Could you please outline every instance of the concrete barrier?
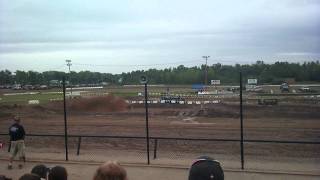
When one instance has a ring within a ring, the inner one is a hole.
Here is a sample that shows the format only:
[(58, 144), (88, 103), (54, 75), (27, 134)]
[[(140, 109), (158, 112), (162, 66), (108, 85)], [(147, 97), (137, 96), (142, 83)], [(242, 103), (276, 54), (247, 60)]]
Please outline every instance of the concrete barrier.
[(30, 100), (29, 99), (28, 104), (39, 104), (41, 102), (38, 100)]
[(50, 99), (50, 101), (62, 101), (64, 99), (62, 98), (53, 98), (55, 99)]
[[(185, 104), (190, 105), (195, 104), (199, 105), (202, 104), (216, 104), (221, 103), (221, 100), (217, 100), (207, 101), (209, 100), (203, 101), (198, 101), (200, 100), (194, 101), (180, 101), (172, 100), (171, 99), (170, 104)], [(150, 104), (156, 104), (161, 103), (159, 104), (164, 104), (167, 102), (164, 100), (159, 100), (161, 101), (155, 100), (148, 100), (147, 103)], [(136, 104), (144, 104), (144, 101), (140, 100), (141, 101), (134, 101), (136, 100), (130, 101), (126, 100), (127, 103)], [(52, 100), (53, 99), (49, 100), (52, 101)]]

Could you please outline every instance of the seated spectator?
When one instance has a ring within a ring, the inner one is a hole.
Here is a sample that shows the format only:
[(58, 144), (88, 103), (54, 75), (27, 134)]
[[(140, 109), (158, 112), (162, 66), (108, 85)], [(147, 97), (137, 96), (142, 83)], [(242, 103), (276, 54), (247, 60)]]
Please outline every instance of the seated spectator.
[(31, 173), (38, 175), (41, 179), (45, 180), (47, 177), (48, 171), (49, 173), (49, 167), (48, 169), (45, 165), (41, 164), (39, 165), (37, 165), (32, 168)]
[(56, 166), (52, 168), (51, 168), (48, 175), (48, 180), (67, 180), (67, 172), (65, 168), (61, 166)]
[(18, 179), (20, 180), (41, 180), (41, 179), (38, 175), (30, 173), (26, 173), (28, 174), (25, 174)]
[(0, 180), (12, 180), (12, 179), (7, 177), (3, 175), (0, 175)]
[(93, 180), (127, 180), (127, 174), (125, 169), (116, 162), (109, 162), (102, 164), (96, 171)]
[(221, 166), (219, 162), (215, 160), (210, 157), (206, 156), (201, 156), (195, 160), (191, 166), (189, 173), (189, 180), (224, 180), (224, 174)]

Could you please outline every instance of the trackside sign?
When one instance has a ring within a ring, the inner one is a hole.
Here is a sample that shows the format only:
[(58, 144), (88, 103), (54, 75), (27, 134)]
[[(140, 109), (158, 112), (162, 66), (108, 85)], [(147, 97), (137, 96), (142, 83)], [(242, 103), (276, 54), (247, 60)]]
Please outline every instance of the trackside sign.
[(257, 85), (257, 79), (248, 79), (248, 84), (251, 85)]
[(220, 80), (211, 80), (211, 85), (220, 85)]

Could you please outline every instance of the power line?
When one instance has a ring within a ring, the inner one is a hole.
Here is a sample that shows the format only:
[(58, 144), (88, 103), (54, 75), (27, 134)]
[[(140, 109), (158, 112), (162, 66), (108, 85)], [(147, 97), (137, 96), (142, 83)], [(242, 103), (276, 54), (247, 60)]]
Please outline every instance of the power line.
[(52, 69), (52, 70), (56, 70), (60, 69), (65, 68), (65, 64), (62, 65), (58, 66), (57, 66), (53, 68)]
[[(146, 64), (97, 64), (79, 63), (73, 63), (72, 65), (78, 66), (82, 66), (105, 67), (142, 67), (159, 66), (176, 65), (180, 65), (193, 63), (198, 64), (200, 60), (194, 60), (192, 61), (181, 61), (169, 63), (164, 63)], [(214, 62), (222, 64), (223, 63), (244, 64), (251, 64), (256, 62), (254, 61), (247, 61), (230, 60), (224, 59), (226, 60), (212, 60), (211, 62)], [(205, 65), (207, 66), (210, 62), (211, 61), (207, 59), (211, 56), (207, 56)]]
[(200, 61), (196, 60), (198, 61), (184, 61), (169, 63), (164, 63), (148, 64), (117, 64), (119, 65), (115, 64), (89, 64), (77, 63), (73, 63), (73, 65), (86, 66), (101, 66), (105, 67), (103, 66), (110, 67), (134, 67), (132, 66), (141, 67), (156, 66), (173, 65), (179, 64), (182, 65), (180, 64), (193, 63), (197, 63)]

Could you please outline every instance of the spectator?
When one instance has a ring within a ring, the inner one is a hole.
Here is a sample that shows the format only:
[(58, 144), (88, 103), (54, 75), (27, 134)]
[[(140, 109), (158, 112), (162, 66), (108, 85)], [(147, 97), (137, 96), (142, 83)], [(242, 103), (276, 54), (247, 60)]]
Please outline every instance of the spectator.
[(127, 174), (125, 169), (116, 162), (109, 162), (102, 164), (96, 171), (93, 180), (127, 180)]
[[(9, 161), (10, 161), (8, 165), (8, 169), (12, 169), (12, 166), (13, 160), (17, 154), (19, 155), (19, 159), (24, 161), (23, 162), (25, 163), (26, 159), (25, 158), (25, 145), (24, 141), (25, 135), (25, 131), (23, 127), (20, 123), (20, 118), (17, 116), (15, 116), (14, 119), (14, 124), (12, 124), (9, 128), (9, 132), (11, 144), (11, 149), (10, 147), (11, 155)], [(20, 164), (17, 166), (21, 169), (23, 166), (24, 165)]]
[(25, 174), (18, 179), (20, 180), (41, 180), (41, 178), (37, 175), (30, 173), (26, 173), (28, 174)]
[(37, 165), (32, 168), (31, 173), (38, 175), (40, 178), (44, 180), (47, 179), (47, 175), (49, 170), (50, 169), (45, 166), (46, 165), (41, 164), (39, 165)]
[(221, 166), (219, 162), (215, 160), (210, 157), (206, 156), (201, 156), (195, 160), (191, 166), (189, 173), (189, 180), (224, 180), (224, 174)]
[(56, 166), (52, 168), (49, 172), (48, 176), (48, 180), (67, 180), (67, 172), (65, 168), (61, 166)]
[(12, 179), (7, 177), (3, 175), (0, 175), (0, 180), (12, 180)]

